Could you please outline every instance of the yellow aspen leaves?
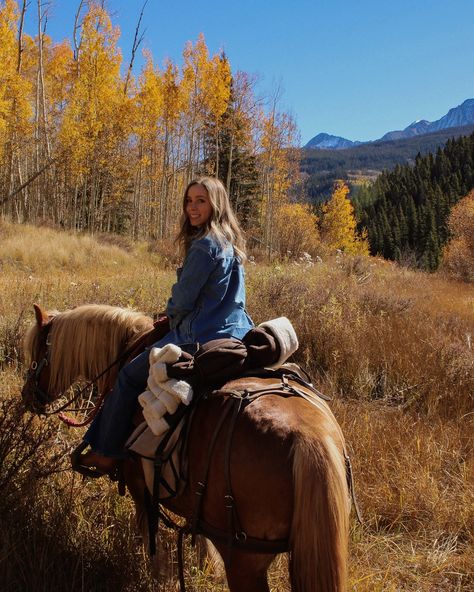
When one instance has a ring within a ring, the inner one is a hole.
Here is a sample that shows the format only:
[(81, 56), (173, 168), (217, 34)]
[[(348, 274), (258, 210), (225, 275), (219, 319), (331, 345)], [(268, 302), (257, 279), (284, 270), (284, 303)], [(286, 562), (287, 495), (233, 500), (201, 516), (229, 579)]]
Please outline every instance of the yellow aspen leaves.
[(332, 196), (328, 202), (323, 206), (323, 212), (321, 224), (321, 235), (322, 239), (330, 249), (339, 249), (349, 254), (359, 254), (368, 255), (369, 250), (367, 238), (365, 233), (357, 234), (356, 221), (352, 204), (348, 197), (349, 189), (344, 182), (338, 181), (334, 188)]
[(231, 74), (229, 62), (224, 55), (219, 56), (215, 55), (208, 64), (207, 71), (207, 86), (206, 93), (207, 105), (210, 113), (215, 120), (219, 120), (225, 112), (229, 103), (230, 96)]
[(114, 133), (115, 125), (122, 123), (119, 117), (121, 104), (124, 100), (120, 74), (121, 54), (117, 46), (118, 30), (113, 28), (108, 13), (97, 4), (92, 4), (82, 23), (81, 43), (77, 66), (77, 75), (73, 83), (60, 134), (63, 147), (68, 150), (74, 171), (80, 174), (86, 174), (88, 166), (99, 159), (104, 165), (108, 157), (108, 150), (118, 139)]
[(138, 88), (138, 94), (136, 99), (138, 120), (137, 125), (137, 132), (142, 138), (147, 138), (151, 141), (157, 137), (160, 121), (163, 115), (165, 106), (164, 97), (163, 80), (160, 74), (154, 66), (152, 56), (147, 53), (145, 65), (139, 79)]
[(320, 239), (318, 227), (318, 218), (311, 210), (310, 205), (297, 203), (293, 204), (287, 203), (278, 208), (275, 218), (275, 224), (277, 232), (277, 244), (279, 253), (283, 256), (287, 256), (292, 258), (301, 256), (305, 252), (315, 255), (320, 245)]
[(294, 121), (289, 115), (277, 112), (274, 108), (268, 115), (262, 112), (259, 118), (261, 122), (259, 159), (261, 170), (262, 197), (261, 202), (261, 223), (264, 230), (263, 234), (269, 253), (273, 248), (277, 239), (273, 225), (273, 219), (279, 207), (286, 203), (289, 188), (298, 179), (298, 162), (296, 153), (291, 149), (294, 144), (296, 132), (296, 127)]
[(44, 45), (45, 53), (45, 67), (47, 96), (49, 112), (56, 131), (60, 124), (60, 119), (63, 113), (69, 98), (74, 77), (74, 69), (73, 52), (69, 42), (65, 41), (61, 43), (53, 45), (50, 39), (46, 37)]
[(32, 111), (30, 101), (31, 83), (21, 75), (21, 71), (19, 71), (18, 22), (19, 13), (17, 3), (12, 0), (6, 0), (0, 8), (0, 135), (0, 158), (5, 150), (8, 142), (11, 154), (18, 154), (19, 147), (26, 139), (30, 125), (30, 119)]
[[(309, 234), (315, 223), (310, 212), (293, 206), (285, 213), (289, 190), (299, 176), (297, 154), (293, 148), (298, 141), (295, 123), (289, 115), (279, 112), (275, 97), (269, 109), (264, 109), (254, 90), (257, 79), (243, 72), (232, 72), (230, 61), (224, 52), (210, 53), (203, 35), (185, 45), (182, 64), (167, 60), (159, 66), (150, 53), (145, 53), (142, 68), (136, 77), (121, 71), (122, 57), (119, 45), (120, 30), (113, 26), (103, 0), (90, 0), (83, 4), (74, 33), (74, 52), (69, 42), (54, 42), (46, 33), (34, 38), (19, 31), (22, 17), (18, 0), (3, 0), (0, 4), (0, 212), (26, 222), (48, 219), (66, 228), (119, 232), (137, 237), (165, 238), (172, 235), (180, 212), (182, 191), (191, 178), (205, 172), (219, 176), (229, 190), (236, 209), (247, 227), (255, 228), (271, 253), (278, 243), (275, 222), (280, 214)], [(281, 243), (291, 250), (290, 237), (282, 235)], [(284, 234), (289, 226), (281, 225)]]

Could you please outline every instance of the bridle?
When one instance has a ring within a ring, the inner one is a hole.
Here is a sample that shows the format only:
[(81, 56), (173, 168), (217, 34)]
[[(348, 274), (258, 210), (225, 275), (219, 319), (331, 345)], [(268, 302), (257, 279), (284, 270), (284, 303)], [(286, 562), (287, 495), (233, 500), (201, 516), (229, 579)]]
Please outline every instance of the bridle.
[[(43, 409), (50, 403), (52, 398), (50, 394), (40, 386), (40, 380), (41, 374), (45, 368), (49, 366), (50, 362), (50, 349), (51, 343), (49, 338), (53, 317), (51, 317), (47, 324), (40, 328), (40, 332), (38, 338), (42, 337), (44, 339), (44, 354), (40, 361), (32, 360), (27, 373), (26, 385), (32, 384), (33, 388), (32, 392), (33, 398), (33, 408), (36, 412), (37, 408), (34, 404), (37, 400)], [(40, 352), (43, 346), (41, 343), (38, 347), (38, 352)]]
[[(39, 337), (42, 341), (38, 345), (38, 353), (44, 348), (44, 353), (39, 362), (33, 359), (27, 372), (27, 378), (26, 382), (31, 390), (33, 400), (31, 404), (32, 410), (46, 416), (56, 415), (69, 426), (78, 427), (84, 426), (91, 422), (101, 407), (107, 392), (102, 393), (95, 407), (88, 413), (83, 421), (79, 422), (63, 413), (84, 394), (84, 392), (92, 386), (105, 374), (113, 367), (120, 362), (124, 355), (121, 355), (96, 377), (89, 382), (65, 402), (59, 406), (52, 409), (47, 409), (47, 407), (55, 398), (41, 386), (41, 376), (43, 371), (50, 365), (51, 353), (51, 345), (50, 335), (54, 316), (51, 316), (46, 324), (41, 327)], [(39, 410), (36, 404), (36, 401), (40, 406)]]
[[(46, 416), (57, 415), (65, 423), (69, 426), (76, 427), (81, 427), (90, 423), (98, 413), (108, 392), (105, 388), (101, 394), (94, 408), (87, 414), (85, 419), (79, 422), (63, 413), (67, 410), (71, 411), (70, 406), (83, 396), (83, 394), (101, 378), (115, 366), (128, 357), (133, 350), (134, 346), (128, 348), (123, 352), (108, 366), (64, 403), (50, 410), (45, 409), (55, 398), (46, 390), (40, 386), (41, 377), (42, 371), (50, 365), (51, 351), (50, 333), (55, 315), (49, 317), (48, 322), (40, 328), (40, 334), (44, 343), (39, 344), (37, 348), (39, 353), (44, 346), (44, 354), (40, 361), (33, 360), (27, 372), (27, 377), (26, 384), (32, 385), (32, 395), (33, 397), (32, 410)], [(38, 401), (41, 409), (34, 403)]]

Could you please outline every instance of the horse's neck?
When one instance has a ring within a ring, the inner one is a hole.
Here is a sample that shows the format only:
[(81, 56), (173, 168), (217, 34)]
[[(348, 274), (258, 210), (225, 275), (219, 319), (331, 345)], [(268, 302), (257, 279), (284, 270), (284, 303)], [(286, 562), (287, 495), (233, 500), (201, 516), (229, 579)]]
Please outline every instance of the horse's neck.
[(55, 390), (62, 392), (79, 380), (92, 381), (97, 382), (99, 392), (104, 392), (112, 387), (119, 368), (121, 354), (125, 351), (127, 343), (127, 336), (123, 335), (119, 338), (116, 334), (112, 340), (108, 335), (108, 331), (104, 331), (103, 336), (95, 331), (90, 334), (84, 334), (71, 339), (68, 345), (52, 344), (52, 351), (58, 352), (52, 360), (52, 380)]

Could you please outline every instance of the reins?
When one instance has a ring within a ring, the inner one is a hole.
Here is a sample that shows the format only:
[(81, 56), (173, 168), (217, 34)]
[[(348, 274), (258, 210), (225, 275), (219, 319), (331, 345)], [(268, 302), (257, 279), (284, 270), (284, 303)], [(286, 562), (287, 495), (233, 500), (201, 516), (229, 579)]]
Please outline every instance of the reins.
[(92, 386), (103, 376), (122, 360), (124, 356), (123, 353), (103, 371), (97, 376), (86, 384), (78, 393), (58, 409), (51, 412), (48, 414), (51, 415), (58, 414), (59, 419), (67, 425), (71, 427), (82, 427), (87, 425), (92, 422), (102, 406), (104, 400), (108, 393), (108, 391), (102, 392), (96, 404), (90, 413), (86, 415), (84, 420), (79, 422), (68, 416), (63, 413), (69, 406), (80, 398), (84, 392)]
[[(145, 347), (153, 345), (169, 332), (169, 321), (165, 314), (161, 313), (155, 316), (153, 327), (139, 334), (132, 335), (126, 343), (128, 347), (106, 368), (90, 381), (67, 401), (51, 411), (43, 411), (39, 414), (47, 416), (56, 415), (70, 427), (81, 427), (89, 424), (97, 414), (101, 407), (104, 400), (110, 391), (104, 389), (105, 392), (101, 394), (95, 406), (82, 422), (77, 421), (61, 412), (71, 410), (70, 406), (74, 403), (92, 386), (115, 366), (138, 355)], [(39, 379), (42, 369), (49, 364), (51, 343), (49, 339), (49, 333), (54, 317), (42, 328), (47, 330), (45, 342), (46, 350), (43, 358), (39, 363), (33, 360), (28, 371), (28, 378), (33, 381), (35, 395), (37, 395), (44, 406), (48, 405), (52, 397), (39, 386)]]
[[(133, 352), (136, 347), (136, 343), (134, 343), (123, 352), (106, 368), (90, 381), (68, 400), (60, 406), (50, 411), (45, 411), (41, 414), (48, 417), (56, 414), (67, 425), (71, 427), (82, 427), (87, 425), (94, 419), (101, 407), (104, 400), (108, 393), (108, 391), (101, 393), (96, 405), (83, 421), (79, 422), (68, 416), (62, 412), (68, 410), (71, 405), (81, 398), (85, 391), (95, 384), (101, 378), (109, 372), (114, 367), (129, 356)], [(49, 332), (52, 325), (51, 319), (45, 344), (46, 346), (46, 352), (42, 360), (38, 363), (35, 361), (32, 362), (29, 370), (30, 375), (33, 374), (35, 393), (39, 394), (44, 400), (48, 400), (51, 396), (41, 388), (38, 383), (40, 374), (45, 366), (49, 365), (50, 357), (50, 349), (51, 343), (49, 340)]]

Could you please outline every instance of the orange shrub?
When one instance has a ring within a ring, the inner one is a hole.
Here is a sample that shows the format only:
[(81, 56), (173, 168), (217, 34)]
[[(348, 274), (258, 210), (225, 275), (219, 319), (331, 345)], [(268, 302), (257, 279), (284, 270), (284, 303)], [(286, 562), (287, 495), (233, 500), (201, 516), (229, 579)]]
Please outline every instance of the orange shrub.
[(276, 218), (275, 228), (276, 244), (278, 244), (278, 251), (282, 255), (300, 256), (304, 251), (314, 255), (320, 244), (319, 232), (317, 227), (318, 219), (316, 215), (312, 212), (310, 206), (301, 204), (285, 204), (279, 208)]
[(474, 282), (474, 191), (471, 191), (468, 195), (457, 203), (451, 211), (448, 223), (452, 238), (448, 243), (444, 249), (442, 267), (448, 274), (457, 279), (468, 282)]

